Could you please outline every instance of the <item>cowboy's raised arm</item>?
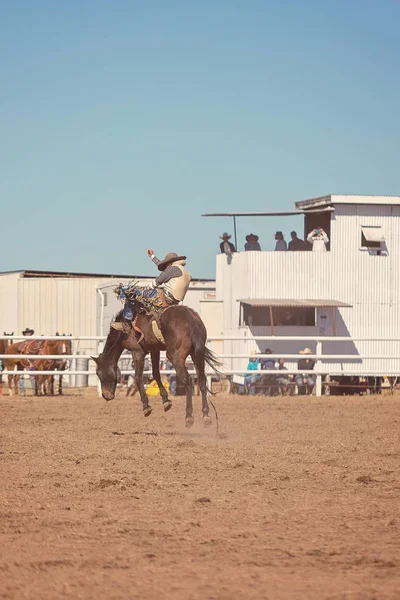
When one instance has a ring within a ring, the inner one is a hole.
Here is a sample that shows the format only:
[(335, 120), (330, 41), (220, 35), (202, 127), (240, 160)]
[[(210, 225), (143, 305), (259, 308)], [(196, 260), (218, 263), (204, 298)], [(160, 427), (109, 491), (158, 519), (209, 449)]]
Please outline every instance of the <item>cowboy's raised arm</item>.
[(161, 261), (155, 255), (153, 250), (152, 249), (148, 249), (147, 252), (148, 255), (151, 259), (153, 263), (157, 266)]

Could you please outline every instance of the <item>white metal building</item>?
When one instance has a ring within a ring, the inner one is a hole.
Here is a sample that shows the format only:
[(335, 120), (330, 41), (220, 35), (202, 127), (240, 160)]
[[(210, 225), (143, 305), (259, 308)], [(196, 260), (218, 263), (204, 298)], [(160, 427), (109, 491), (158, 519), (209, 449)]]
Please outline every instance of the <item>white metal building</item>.
[[(218, 309), (223, 311), (223, 328), (225, 336), (242, 336), (243, 342), (224, 342), (224, 354), (248, 354), (252, 350), (264, 351), (267, 345), (276, 353), (297, 353), (306, 343), (298, 341), (254, 342), (251, 337), (259, 335), (292, 336), (342, 336), (352, 338), (380, 338), (384, 341), (334, 342), (323, 342), (323, 353), (351, 355), (355, 358), (330, 363), (329, 370), (340, 372), (344, 367), (367, 374), (377, 371), (383, 375), (390, 372), (400, 373), (400, 358), (384, 359), (389, 356), (400, 357), (400, 344), (390, 339), (400, 337), (400, 197), (330, 195), (296, 203), (296, 209), (304, 215), (304, 240), (314, 227), (321, 226), (327, 233), (330, 241), (325, 252), (289, 252), (251, 251), (234, 253), (230, 265), (224, 253), (217, 256), (216, 284)], [(245, 369), (248, 359), (233, 359), (231, 364), (232, 369)], [(381, 356), (381, 358), (361, 360), (358, 356)], [(295, 367), (295, 361), (288, 361), (286, 365)], [(307, 345), (315, 352), (315, 342)]]
[[(126, 275), (32, 271), (24, 270), (12, 272), (0, 273), (0, 332), (12, 333), (19, 336), (26, 327), (34, 329), (36, 335), (69, 334), (83, 336), (93, 336), (107, 334), (111, 317), (122, 307), (111, 290), (119, 281), (126, 282), (137, 278), (142, 286), (148, 284), (155, 279), (150, 277)], [(201, 305), (215, 298), (215, 280), (194, 279), (191, 283), (184, 303), (201, 313)], [(96, 352), (96, 342), (81, 341), (75, 351), (91, 353)], [(105, 304), (102, 310), (102, 299)]]

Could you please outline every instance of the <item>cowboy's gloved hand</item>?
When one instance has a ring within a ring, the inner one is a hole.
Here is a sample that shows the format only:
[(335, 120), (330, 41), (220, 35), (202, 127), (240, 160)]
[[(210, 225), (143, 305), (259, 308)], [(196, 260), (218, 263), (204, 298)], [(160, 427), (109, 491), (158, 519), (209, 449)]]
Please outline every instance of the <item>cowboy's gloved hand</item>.
[(151, 258), (153, 258), (155, 255), (154, 251), (152, 249), (148, 249), (147, 252), (148, 256)]

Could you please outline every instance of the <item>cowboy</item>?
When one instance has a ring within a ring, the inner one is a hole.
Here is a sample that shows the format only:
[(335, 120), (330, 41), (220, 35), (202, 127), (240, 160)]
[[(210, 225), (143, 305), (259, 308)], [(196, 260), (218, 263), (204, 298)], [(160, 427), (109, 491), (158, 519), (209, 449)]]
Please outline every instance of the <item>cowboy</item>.
[(25, 336), (30, 336), (34, 335), (34, 330), (27, 327), (23, 332), (22, 330), (22, 335)]
[(135, 302), (139, 303), (147, 314), (155, 310), (161, 310), (180, 303), (184, 298), (188, 289), (191, 279), (191, 275), (185, 267), (186, 263), (186, 256), (178, 256), (175, 252), (167, 253), (163, 260), (159, 260), (155, 255), (153, 249), (148, 249), (147, 254), (157, 266), (161, 273), (155, 280), (152, 287), (138, 287), (134, 282), (130, 282), (126, 288), (121, 284), (114, 290), (119, 298), (125, 302), (122, 316), (124, 320), (113, 322), (111, 326), (115, 329), (128, 334), (132, 331), (132, 322), (135, 316)]
[[(25, 395), (25, 386), (24, 377), (25, 376), (21, 375), (19, 381), (19, 390), (21, 395)], [(27, 327), (22, 331), (22, 335), (25, 336), (29, 337), (34, 335), (34, 330)], [(31, 384), (35, 394), (36, 396), (37, 389), (36, 385), (37, 381), (35, 376), (31, 375), (30, 376)], [(29, 370), (35, 370), (35, 367), (31, 365)]]
[(231, 239), (231, 235), (229, 235), (225, 232), (220, 237), (220, 239), (224, 240), (220, 243), (220, 249), (221, 253), (225, 253), (225, 254), (229, 255), (237, 251), (234, 245), (230, 242), (228, 241)]
[(245, 251), (261, 251), (261, 248), (259, 243), (258, 242), (259, 237), (255, 234), (251, 233), (246, 236), (246, 243), (244, 247)]
[[(316, 376), (308, 373), (302, 373), (296, 374), (295, 381), (298, 387), (299, 394), (307, 394), (310, 388), (311, 390), (315, 384), (316, 380)], [(313, 355), (311, 348), (306, 347), (298, 353), (305, 355), (305, 357), (298, 361), (298, 367), (297, 367), (299, 371), (305, 371), (314, 370), (315, 363), (317, 362), (306, 355)]]

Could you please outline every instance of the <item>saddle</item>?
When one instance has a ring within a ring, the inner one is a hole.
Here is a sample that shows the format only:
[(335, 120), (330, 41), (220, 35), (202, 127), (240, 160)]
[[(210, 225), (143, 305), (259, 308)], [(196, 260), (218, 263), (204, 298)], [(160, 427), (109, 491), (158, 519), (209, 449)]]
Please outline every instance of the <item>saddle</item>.
[(33, 340), (29, 341), (24, 341), (17, 345), (17, 352), (23, 354), (38, 354), (43, 345), (44, 342), (41, 340)]
[[(168, 304), (160, 310), (149, 313), (146, 311), (142, 312), (146, 314), (151, 317), (151, 325), (153, 333), (155, 337), (161, 344), (165, 345), (165, 340), (161, 331), (160, 320), (161, 315), (167, 310), (173, 306), (173, 305)], [(140, 312), (135, 317), (132, 323), (133, 328), (139, 344), (144, 338), (144, 335), (141, 329), (138, 327), (137, 322)]]

